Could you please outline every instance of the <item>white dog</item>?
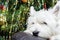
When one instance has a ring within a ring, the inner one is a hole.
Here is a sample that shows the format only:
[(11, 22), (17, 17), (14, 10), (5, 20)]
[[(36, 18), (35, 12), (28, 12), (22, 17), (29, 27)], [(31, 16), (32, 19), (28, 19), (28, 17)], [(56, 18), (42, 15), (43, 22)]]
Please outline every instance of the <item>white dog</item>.
[[(60, 28), (60, 4), (59, 6), (60, 2), (59, 0), (57, 3), (53, 8), (53, 9), (48, 10), (48, 11), (43, 9), (39, 11), (35, 11), (33, 5), (30, 9), (30, 14), (29, 12), (30, 16), (27, 21), (27, 29), (23, 32), (25, 32), (29, 33), (33, 35), (33, 33), (34, 33), (39, 36), (45, 38), (50, 38), (50, 40), (56, 40), (56, 39), (60, 40), (59, 38), (60, 36), (60, 30), (59, 32)], [(36, 31), (37, 31), (37, 32), (36, 33)]]
[(37, 35), (44, 38), (48, 38), (52, 36), (53, 34), (53, 33), (52, 30), (53, 32), (52, 27), (54, 27), (56, 26), (56, 22), (54, 18), (54, 15), (50, 13), (50, 15), (47, 10), (43, 10), (43, 9), (39, 11), (35, 11), (33, 6), (32, 8), (31, 6), (30, 11), (30, 17), (28, 17), (27, 24), (27, 29), (23, 32), (29, 33), (33, 35), (33, 32), (37, 31), (38, 32), (39, 32)]

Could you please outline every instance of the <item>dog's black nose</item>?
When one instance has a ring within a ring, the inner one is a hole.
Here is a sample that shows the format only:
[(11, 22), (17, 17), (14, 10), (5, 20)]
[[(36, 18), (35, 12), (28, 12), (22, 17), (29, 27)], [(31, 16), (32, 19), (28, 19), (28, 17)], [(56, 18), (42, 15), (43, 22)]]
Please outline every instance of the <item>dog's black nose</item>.
[(39, 31), (34, 31), (33, 34), (33, 36), (38, 36)]

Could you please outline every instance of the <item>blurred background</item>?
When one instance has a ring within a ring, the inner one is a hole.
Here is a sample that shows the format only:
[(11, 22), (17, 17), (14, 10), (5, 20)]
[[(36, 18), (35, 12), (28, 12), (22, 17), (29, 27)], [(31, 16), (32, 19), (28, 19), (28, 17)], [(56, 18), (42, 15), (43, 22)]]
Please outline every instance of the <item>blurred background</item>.
[(26, 21), (29, 15), (29, 11), (31, 10), (29, 10), (31, 6), (34, 6), (35, 10), (38, 11), (44, 8), (47, 9), (54, 6), (56, 4), (57, 0), (0, 0), (0, 40), (11, 40), (11, 36), (15, 33), (20, 31), (24, 31), (25, 30), (27, 26), (26, 25)]

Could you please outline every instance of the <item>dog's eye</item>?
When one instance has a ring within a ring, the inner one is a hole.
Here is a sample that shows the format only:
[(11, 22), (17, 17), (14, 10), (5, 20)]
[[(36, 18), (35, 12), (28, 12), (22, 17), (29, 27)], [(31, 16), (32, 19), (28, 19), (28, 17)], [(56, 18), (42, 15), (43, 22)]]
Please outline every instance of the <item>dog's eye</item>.
[(34, 24), (34, 23), (35, 22), (31, 23)]
[(45, 23), (44, 21), (43, 23), (47, 25), (46, 21)]

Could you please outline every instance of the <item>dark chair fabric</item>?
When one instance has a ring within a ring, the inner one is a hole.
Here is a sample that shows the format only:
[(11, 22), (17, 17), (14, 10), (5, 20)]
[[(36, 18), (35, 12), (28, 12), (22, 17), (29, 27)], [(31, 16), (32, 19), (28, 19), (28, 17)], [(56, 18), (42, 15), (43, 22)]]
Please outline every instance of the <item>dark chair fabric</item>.
[(29, 34), (27, 34), (23, 32), (17, 32), (19, 33), (14, 33), (16, 34), (12, 35), (12, 40), (46, 40), (48, 39), (44, 38), (33, 36)]

